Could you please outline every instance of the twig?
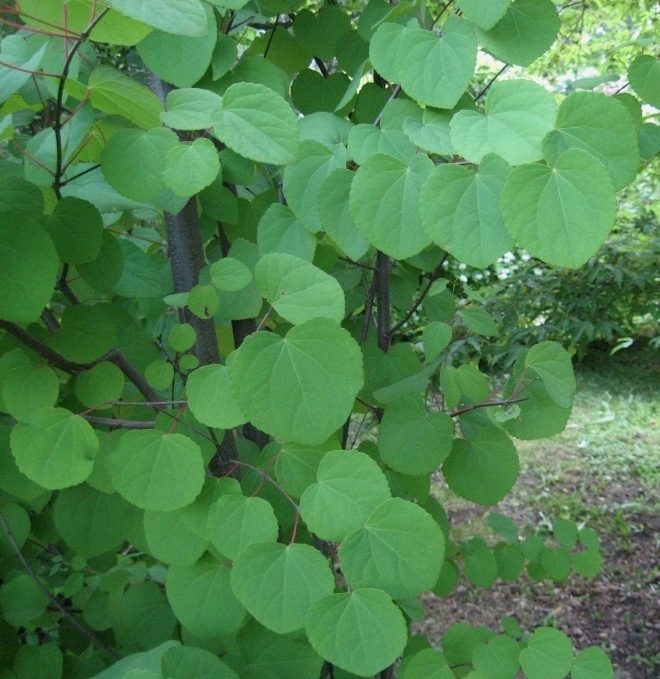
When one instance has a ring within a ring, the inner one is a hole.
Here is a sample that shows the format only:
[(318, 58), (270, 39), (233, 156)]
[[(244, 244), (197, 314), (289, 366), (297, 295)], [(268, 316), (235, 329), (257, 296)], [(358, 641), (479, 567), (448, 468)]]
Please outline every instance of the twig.
[(451, 4), (454, 0), (449, 0), (442, 8), (432, 23), (430, 27), (432, 29), (441, 17)]
[(273, 306), (271, 305), (254, 332), (258, 332), (262, 330), (269, 318), (272, 313), (273, 309)]
[(397, 84), (393, 91), (391, 96), (389, 98), (381, 111), (378, 115), (373, 124), (377, 127), (379, 125), (385, 108), (389, 102), (393, 101), (399, 94), (401, 90), (401, 86)]
[(368, 269), (374, 271), (377, 269), (373, 266), (356, 261), (348, 257), (340, 256), (339, 255), (338, 259), (345, 262), (361, 268)]
[(113, 658), (118, 659), (121, 657), (118, 653), (107, 646), (76, 620), (73, 616), (57, 599), (42, 582), (37, 574), (26, 560), (4, 515), (0, 511), (0, 522), (15, 553), (25, 570), (32, 578), (55, 608), (61, 612), (65, 618), (93, 644), (107, 653)]
[(393, 327), (390, 329), (390, 335), (394, 334), (397, 331), (408, 321), (419, 307), (429, 292), (433, 284), (440, 276), (442, 272), (442, 268), (448, 256), (447, 252), (443, 257), (443, 258), (429, 278), (428, 284), (420, 294), (412, 306), (405, 315), (403, 319)]
[(324, 62), (318, 57), (314, 57), (314, 61), (319, 69), (324, 78), (328, 78), (329, 76), (329, 72)]
[(78, 173), (73, 176), (66, 179), (60, 182), (60, 186), (63, 186), (76, 179), (101, 167), (101, 164), (96, 164), (90, 167), (85, 170)]
[(86, 415), (80, 415), (90, 423), (102, 426), (106, 426), (125, 429), (153, 429), (156, 423), (153, 421), (139, 421), (120, 419), (99, 417)]
[(373, 306), (377, 283), (377, 277), (374, 273), (371, 284), (367, 294), (367, 298), (365, 306), (364, 319), (360, 339), (360, 344), (364, 344), (368, 335), (369, 324), (371, 320)]
[(226, 463), (246, 467), (262, 475), (266, 481), (268, 481), (281, 492), (284, 497), (290, 502), (297, 512), (300, 512), (300, 507), (290, 495), (286, 493), (282, 487), (262, 470), (248, 463), (239, 460), (229, 459)]
[(509, 64), (505, 64), (490, 80), (479, 93), (475, 96), (474, 102), (478, 101), (487, 93), (490, 88), (500, 76), (509, 66)]
[(278, 24), (280, 15), (278, 14), (274, 23), (265, 49), (263, 55), (265, 59), (271, 46)]
[(378, 406), (375, 406), (365, 401), (359, 397), (356, 397), (356, 400), (363, 405), (374, 414), (377, 418), (380, 423), (384, 414), (384, 409)]
[(471, 411), (483, 408), (501, 406), (507, 406), (522, 402), (529, 400), (530, 397), (523, 397), (525, 398), (512, 399), (497, 401), (487, 402), (469, 406), (453, 412), (449, 414), (452, 417), (456, 417)]

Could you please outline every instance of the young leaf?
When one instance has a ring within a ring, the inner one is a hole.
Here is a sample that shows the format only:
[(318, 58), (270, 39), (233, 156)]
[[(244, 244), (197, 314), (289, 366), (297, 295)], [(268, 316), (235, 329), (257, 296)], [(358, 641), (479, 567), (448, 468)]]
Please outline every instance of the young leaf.
[(362, 358), (357, 343), (334, 321), (324, 318), (314, 318), (291, 329), (284, 338), (265, 332), (256, 333), (247, 338), (238, 350), (230, 355), (227, 362), (233, 391), (237, 401), (255, 426), (283, 440), (317, 445), (323, 442), (341, 426), (350, 413), (356, 396), (363, 384)]
[(567, 351), (556, 342), (546, 341), (531, 347), (525, 358), (525, 367), (530, 368), (539, 376), (548, 394), (557, 405), (563, 408), (571, 408), (577, 388), (571, 358)]
[(311, 605), (321, 597), (332, 594), (335, 586), (333, 574), (326, 559), (319, 551), (308, 545), (300, 544), (283, 545), (275, 542), (259, 542), (244, 549), (233, 565), (231, 576), (232, 587), (239, 600), (260, 623), (279, 634), (283, 634), (302, 628)]
[(579, 149), (569, 149), (558, 157), (553, 167), (537, 164), (519, 166), (509, 176), (502, 194), (501, 204), (505, 226), (517, 243), (531, 254), (555, 266), (578, 268), (594, 255), (609, 233), (614, 223), (616, 204), (614, 189), (608, 172), (600, 162), (587, 152)]
[(190, 408), (195, 418), (205, 425), (225, 429), (230, 429), (246, 422), (247, 417), (237, 403), (230, 387), (229, 375), (225, 366), (219, 365), (207, 365), (196, 370), (187, 378), (186, 391)]
[(461, 543), (461, 553), (464, 559), (465, 567), (465, 573), (469, 580), (478, 587), (485, 588), (489, 588), (494, 584), (498, 571), (498, 566), (495, 556), (483, 539), (479, 537), (474, 537), (469, 541)]
[(372, 459), (362, 452), (337, 450), (326, 453), (318, 467), (317, 482), (306, 489), (301, 498), (300, 505), (301, 516), (311, 531), (322, 539), (334, 542), (340, 542), (352, 531), (362, 526), (373, 510), (391, 497), (388, 482), (381, 469)]
[(165, 164), (162, 177), (163, 184), (178, 196), (188, 197), (198, 193), (215, 180), (221, 169), (218, 154), (211, 140), (204, 138), (196, 139), (192, 144), (182, 143), (171, 148), (165, 158)]
[(444, 558), (445, 545), (444, 536), (439, 526), (421, 507), (399, 498), (392, 498), (377, 507), (362, 527), (349, 534), (342, 542), (339, 553), (342, 569), (348, 583), (353, 587), (371, 587), (382, 589), (395, 599), (409, 599), (431, 589), (437, 581)]
[(231, 292), (244, 289), (252, 280), (253, 276), (249, 268), (237, 259), (230, 257), (224, 257), (212, 265), (210, 270), (211, 280), (214, 286), (220, 290)]
[(306, 620), (306, 632), (312, 646), (325, 659), (337, 666), (360, 676), (369, 677), (393, 663), (405, 648), (407, 637), (406, 623), (402, 614), (386, 593), (376, 589), (357, 589), (350, 593), (333, 594), (318, 599), (312, 606)]

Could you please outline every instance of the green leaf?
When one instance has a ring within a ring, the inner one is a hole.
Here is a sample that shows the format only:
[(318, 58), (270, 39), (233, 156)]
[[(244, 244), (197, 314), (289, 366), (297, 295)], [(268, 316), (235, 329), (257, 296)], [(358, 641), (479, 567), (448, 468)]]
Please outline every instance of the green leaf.
[(149, 130), (160, 125), (159, 115), (164, 109), (157, 96), (146, 87), (120, 71), (109, 66), (101, 65), (94, 69), (90, 75), (88, 84), (91, 104), (97, 109), (111, 115), (120, 115), (141, 128)]
[(33, 184), (20, 177), (4, 176), (0, 188), (0, 215), (7, 212), (19, 215), (24, 219), (35, 220), (40, 220), (44, 212), (44, 196), (41, 190)]
[(407, 33), (407, 29), (401, 24), (386, 22), (380, 25), (371, 38), (369, 50), (370, 61), (375, 69), (386, 81), (401, 83), (401, 70), (400, 66), (403, 58), (402, 42)]
[(457, 0), (457, 4), (463, 13), (466, 19), (480, 28), (487, 31), (493, 28), (502, 18), (505, 14), (512, 0), (491, 0), (487, 4), (478, 0)]
[(186, 386), (189, 406), (193, 414), (198, 421), (205, 425), (222, 429), (230, 429), (247, 422), (247, 417), (237, 403), (230, 387), (229, 375), (225, 366), (219, 365), (208, 365), (198, 369), (189, 375)]
[(208, 90), (196, 88), (183, 88), (173, 90), (167, 94), (166, 105), (167, 111), (160, 113), (160, 120), (169, 127), (180, 130), (195, 130), (206, 129), (212, 126), (211, 117), (212, 111), (220, 111), (222, 104), (222, 97), (215, 93)]
[(638, 150), (636, 129), (625, 106), (614, 98), (601, 93), (587, 92), (573, 92), (561, 104), (555, 130), (549, 133), (543, 141), (544, 158), (552, 165), (562, 153), (571, 148), (576, 148), (586, 151), (599, 160), (609, 171), (615, 190), (621, 189), (633, 181), (636, 175), (640, 160)]
[(425, 326), (422, 337), (423, 341), (425, 360), (430, 361), (437, 357), (450, 343), (452, 338), (452, 330), (450, 326), (444, 323), (434, 321)]
[(283, 545), (275, 542), (254, 543), (246, 548), (234, 562), (231, 575), (232, 587), (239, 600), (260, 623), (279, 634), (283, 634), (302, 628), (309, 609), (315, 601), (322, 597), (333, 593), (335, 586), (334, 577), (327, 560), (319, 551), (308, 545), (300, 544)]
[(113, 286), (112, 291), (119, 296), (129, 298), (162, 298), (165, 293), (163, 278), (155, 260), (127, 239), (120, 239), (119, 243), (122, 253), (124, 267), (121, 276), (117, 283)]
[(609, 174), (604, 166), (590, 154), (580, 149), (569, 149), (558, 157), (553, 167), (537, 164), (519, 166), (509, 176), (502, 193), (501, 206), (506, 228), (519, 245), (535, 256), (552, 265), (579, 268), (595, 254), (614, 224), (616, 205), (614, 190)]
[(100, 445), (93, 429), (87, 421), (63, 408), (44, 408), (35, 413), (28, 424), (20, 423), (13, 429), (11, 437), (11, 447), (19, 469), (29, 478), (45, 488), (52, 490), (77, 485), (86, 479), (92, 471), (94, 457)]
[(470, 162), (479, 163), (488, 153), (496, 153), (513, 166), (537, 161), (543, 157), (541, 145), (544, 137), (553, 129), (557, 116), (557, 107), (553, 95), (543, 87), (530, 80), (510, 80), (495, 82), (486, 96), (485, 114), (468, 110), (458, 111), (450, 122), (451, 142), (456, 152)]
[(130, 528), (133, 517), (131, 506), (119, 495), (100, 492), (85, 483), (75, 487), (62, 490), (55, 501), (54, 510), (54, 521), (59, 534), (76, 554), (87, 559), (103, 554), (119, 546), (123, 541)]
[(504, 62), (521, 66), (528, 66), (549, 49), (556, 39), (560, 26), (560, 20), (556, 9), (551, 0), (515, 0), (501, 20), (489, 32), (477, 28), (477, 36), (482, 46), (497, 58)]
[(639, 131), (639, 145), (641, 158), (646, 160), (652, 158), (660, 152), (660, 125), (656, 125), (652, 123), (644, 123)]
[(474, 668), (482, 673), (488, 679), (514, 679), (518, 674), (519, 666), (520, 645), (511, 637), (500, 635), (493, 638), (486, 643), (479, 646), (474, 650), (472, 658)]
[(402, 259), (418, 254), (431, 242), (424, 231), (420, 217), (419, 204), (421, 187), (433, 168), (433, 164), (425, 154), (418, 155), (407, 165), (391, 156), (376, 154), (367, 159), (357, 172), (353, 180), (350, 193), (350, 212), (357, 228), (372, 245), (392, 257)]
[(198, 0), (106, 0), (107, 4), (122, 14), (167, 33), (197, 37), (203, 37), (208, 33), (207, 18), (203, 3)]
[(77, 269), (85, 283), (97, 292), (110, 292), (120, 279), (124, 269), (124, 259), (122, 250), (118, 240), (111, 232), (105, 231), (102, 239), (100, 252), (96, 259), (91, 262), (77, 265)]
[(419, 29), (407, 29), (402, 37), (397, 55), (397, 69), (403, 91), (413, 99), (428, 106), (446, 109), (454, 108), (465, 91), (473, 75), (476, 63), (477, 51), (477, 41), (473, 27), (467, 21), (451, 14), (442, 26), (442, 38), (430, 31)]
[(365, 454), (357, 451), (346, 451), (337, 450), (326, 453), (320, 463), (317, 475), (317, 482), (306, 489), (301, 497), (300, 506), (301, 515), (310, 531), (322, 539), (333, 542), (340, 542), (351, 532), (361, 527), (376, 508), (391, 497), (389, 485), (385, 476), (377, 463)]
[(16, 553), (15, 548), (22, 549), (29, 536), (31, 529), (31, 524), (30, 517), (25, 509), (20, 505), (10, 501), (5, 501), (0, 508), (0, 513), (8, 527), (13, 537), (13, 542), (9, 542), (9, 534), (3, 525), (0, 531), (0, 556), (5, 557), (16, 557)]
[(578, 531), (577, 526), (573, 521), (562, 519), (553, 522), (552, 527), (553, 535), (562, 547), (568, 549), (574, 546), (578, 540)]
[(378, 431), (378, 445), (381, 458), (389, 467), (401, 473), (411, 475), (420, 475), (432, 472), (441, 465), (451, 452), (454, 428), (453, 422), (449, 416), (442, 412), (428, 412), (423, 396), (416, 394), (411, 394), (393, 402), (386, 408)]
[(24, 422), (29, 422), (37, 411), (41, 408), (51, 408), (55, 405), (59, 396), (60, 387), (58, 377), (51, 368), (45, 366), (24, 372), (20, 369), (8, 375), (2, 386), (2, 399), (4, 403), (4, 408), (14, 419)]
[(613, 679), (614, 675), (612, 664), (609, 657), (601, 648), (595, 647), (589, 647), (578, 652), (571, 669), (571, 675), (572, 679)]
[(168, 337), (168, 343), (171, 348), (178, 352), (184, 352), (193, 347), (197, 339), (197, 335), (193, 327), (187, 323), (177, 323), (171, 327)]
[(465, 573), (468, 579), (478, 587), (485, 588), (491, 587), (494, 583), (497, 576), (498, 570), (497, 562), (495, 556), (483, 539), (479, 537), (474, 537), (469, 541), (461, 543), (461, 553), (464, 559)]
[(461, 261), (479, 268), (486, 268), (512, 247), (514, 241), (505, 229), (500, 206), (500, 197), (506, 180), (511, 170), (510, 166), (498, 156), (490, 154), (484, 158), (481, 166), (476, 172), (466, 167), (448, 164), (439, 165), (432, 172), (422, 188), (420, 199), (420, 212), (426, 233), (439, 245), (448, 251)]
[(572, 645), (569, 639), (564, 633), (552, 628), (540, 627), (529, 638), (527, 646), (520, 654), (520, 663), (523, 671), (528, 679), (564, 679), (571, 669), (574, 658)]
[(340, 448), (339, 442), (336, 438), (332, 437), (319, 446), (309, 446), (293, 443), (285, 443), (278, 456), (275, 466), (275, 474), (278, 482), (286, 492), (296, 498), (300, 498), (306, 488), (315, 483), (317, 479), (318, 467), (324, 455), (331, 450), (336, 450)]
[(224, 556), (233, 561), (237, 558), (246, 547), (254, 543), (273, 542), (277, 540), (279, 529), (277, 520), (272, 507), (268, 501), (258, 497), (245, 497), (241, 495), (225, 495), (217, 500), (212, 506), (208, 518), (208, 526), (209, 536), (214, 547)]
[(32, 621), (38, 619), (45, 611), (49, 601), (40, 586), (29, 574), (19, 574), (0, 587), (0, 607), (4, 618), (7, 622), (15, 627), (23, 627)]
[(255, 426), (283, 440), (318, 445), (324, 441), (341, 426), (350, 413), (356, 396), (363, 384), (362, 356), (357, 344), (344, 329), (331, 319), (315, 318), (293, 328), (282, 338), (268, 332), (258, 332), (248, 337), (237, 351), (230, 355), (227, 362), (231, 380), (231, 386), (237, 401)]
[(288, 205), (304, 226), (312, 233), (318, 232), (321, 228), (318, 200), (321, 187), (326, 179), (332, 171), (346, 165), (346, 151), (343, 146), (336, 146), (333, 150), (321, 143), (311, 140), (305, 140), (300, 143), (296, 159), (285, 168), (283, 179), (283, 191)]
[(88, 363), (100, 358), (109, 352), (117, 344), (117, 337), (114, 329), (99, 305), (93, 306), (79, 304), (65, 308), (60, 319), (61, 327), (47, 338), (46, 344), (69, 360), (79, 363)]
[(140, 508), (167, 511), (173, 511), (193, 502), (201, 490), (204, 480), (204, 467), (200, 447), (189, 438), (181, 434), (169, 434), (156, 430), (133, 430), (126, 433), (107, 457), (106, 462), (112, 482), (118, 492), (130, 502)]
[(456, 439), (451, 454), (444, 464), (442, 470), (449, 487), (460, 497), (484, 506), (495, 505), (505, 497), (517, 479), (519, 466), (518, 458), (514, 445), (506, 434), (500, 430), (488, 427), (483, 430), (471, 440)]
[(166, 155), (162, 178), (163, 184), (178, 196), (188, 197), (198, 193), (216, 179), (221, 169), (218, 154), (211, 140), (204, 138), (200, 138), (191, 143), (181, 143), (171, 148)]
[(530, 368), (539, 376), (550, 398), (559, 406), (563, 408), (571, 408), (572, 406), (577, 387), (571, 359), (567, 351), (558, 343), (551, 341), (546, 341), (531, 347), (525, 358), (525, 368)]
[(213, 264), (210, 269), (211, 279), (214, 286), (220, 290), (232, 292), (244, 289), (253, 279), (252, 273), (248, 267), (237, 259), (230, 257), (226, 257)]
[(346, 255), (355, 260), (359, 260), (368, 250), (369, 244), (356, 227), (350, 213), (349, 202), (351, 185), (355, 173), (346, 168), (337, 168), (327, 178), (320, 189), (318, 199), (318, 210), (323, 230)]
[(453, 591), (459, 579), (460, 574), (458, 568), (454, 562), (446, 559), (441, 569), (439, 577), (437, 582), (433, 589), (434, 594), (439, 597), (444, 598), (450, 595)]
[(29, 41), (24, 37), (17, 35), (7, 35), (2, 41), (0, 59), (4, 63), (0, 67), (0, 103), (3, 103), (26, 84), (31, 76), (31, 71), (38, 71), (48, 47), (47, 41), (35, 50), (31, 49), (35, 44), (34, 40)]
[(584, 551), (578, 552), (572, 555), (573, 567), (578, 574), (586, 578), (593, 578), (600, 570), (602, 566), (602, 555), (598, 549), (590, 548)]
[(260, 294), (270, 303), (278, 314), (290, 322), (297, 325), (318, 317), (331, 318), (340, 324), (345, 314), (344, 294), (337, 279), (304, 260), (288, 254), (281, 253), (265, 254), (256, 265), (255, 276)]
[(259, 222), (257, 233), (257, 244), (262, 255), (278, 252), (289, 254), (311, 262), (313, 259), (317, 243), (316, 237), (305, 228), (289, 207), (278, 203), (272, 203), (264, 213)]
[[(509, 419), (501, 424), (511, 436), (524, 440), (550, 437), (564, 430), (568, 421), (572, 408), (563, 408), (557, 405), (549, 395), (543, 384), (535, 383), (525, 389), (524, 396), (528, 399), (518, 404), (520, 414), (514, 419)], [(511, 392), (507, 392), (504, 397), (509, 397)]]
[(58, 202), (53, 211), (51, 217), (46, 223), (46, 228), (54, 243), (61, 261), (66, 263), (81, 264), (94, 261), (100, 254), (104, 232), (102, 217), (96, 207), (87, 201), (72, 197), (64, 197)]
[(46, 232), (34, 222), (23, 216), (19, 224), (11, 212), (0, 213), (0, 318), (13, 322), (29, 322), (36, 321), (51, 297), (56, 282), (59, 266), (59, 259), (52, 241)]
[(449, 667), (443, 654), (436, 650), (431, 648), (425, 648), (411, 656), (405, 655), (404, 660), (400, 667), (400, 679), (455, 679), (455, 676)]
[(297, 75), (291, 86), (291, 96), (294, 106), (302, 113), (306, 115), (319, 111), (334, 112), (339, 104), (350, 83), (349, 78), (343, 73), (334, 73), (325, 79), (320, 72), (305, 68)]
[(228, 88), (223, 97), (221, 111), (213, 111), (211, 118), (215, 136), (238, 154), (255, 161), (280, 165), (291, 163), (295, 158), (299, 144), (299, 136), (297, 119), (289, 104), (272, 90), (264, 85), (251, 83), (236, 83)]
[(104, 177), (111, 186), (122, 195), (139, 202), (151, 201), (164, 188), (163, 173), (168, 153), (179, 144), (176, 134), (166, 128), (158, 127), (145, 132), (127, 129), (115, 132), (104, 147), (101, 156), (101, 167)]
[(191, 37), (187, 35), (173, 35), (171, 31), (164, 32), (159, 30), (151, 31), (136, 47), (138, 53), (148, 68), (161, 79), (180, 88), (188, 88), (198, 81), (205, 73), (211, 62), (218, 32), (213, 11), (208, 5), (204, 5), (206, 30), (206, 35), (198, 37)]
[(146, 367), (144, 374), (146, 379), (150, 386), (159, 391), (167, 389), (171, 385), (174, 378), (174, 367), (172, 363), (164, 360), (159, 360), (153, 362)]
[(242, 626), (247, 612), (235, 596), (230, 585), (230, 568), (209, 557), (205, 557), (192, 566), (185, 567), (171, 566), (168, 572), (166, 583), (167, 597), (176, 616), (184, 627), (192, 634), (203, 639), (211, 639), (215, 637), (234, 635)]
[(315, 601), (307, 617), (306, 631), (311, 644), (322, 657), (338, 667), (361, 676), (370, 677), (393, 663), (404, 650), (407, 638), (406, 624), (402, 613), (385, 593), (376, 589), (358, 589), (348, 593), (332, 594)]
[(488, 337), (498, 337), (500, 333), (497, 324), (491, 315), (483, 309), (470, 307), (461, 310), (459, 314), (466, 327), (473, 333)]
[(367, 158), (378, 153), (390, 156), (397, 159), (406, 164), (410, 162), (415, 155), (416, 147), (406, 135), (400, 130), (384, 129), (368, 124), (359, 124), (352, 128), (348, 137), (348, 154), (359, 165), (363, 164)]
[(192, 646), (179, 646), (168, 649), (162, 658), (162, 673), (169, 679), (239, 679), (237, 674), (224, 663), (214, 654), (206, 650)]
[(518, 544), (510, 545), (506, 545), (501, 543), (494, 548), (494, 554), (497, 564), (497, 571), (500, 578), (507, 581), (512, 582), (516, 581), (522, 572), (525, 564), (525, 559), (521, 548)]
[(632, 88), (639, 97), (656, 108), (660, 108), (660, 60), (656, 59), (652, 56), (647, 54), (637, 56), (630, 65), (628, 71), (628, 77)]
[(517, 545), (519, 541), (518, 530), (517, 526), (511, 519), (500, 513), (491, 513), (487, 518), (487, 522), (492, 529), (506, 540), (510, 545)]
[(363, 527), (356, 529), (343, 540), (339, 550), (339, 557), (346, 580), (353, 588), (372, 587), (383, 590), (395, 599), (409, 599), (431, 589), (437, 581), (444, 558), (445, 544), (443, 531), (427, 512), (417, 505), (399, 498), (392, 498), (379, 505), (368, 518)]
[(22, 645), (14, 658), (12, 675), (18, 679), (61, 679), (63, 670), (63, 654), (58, 645), (52, 642), (41, 645)]

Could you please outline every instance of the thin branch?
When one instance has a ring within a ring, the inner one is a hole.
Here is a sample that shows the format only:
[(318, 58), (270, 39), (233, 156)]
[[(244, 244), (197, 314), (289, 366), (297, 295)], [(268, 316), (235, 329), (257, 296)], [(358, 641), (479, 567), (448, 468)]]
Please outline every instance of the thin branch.
[(377, 418), (380, 423), (384, 414), (384, 409), (380, 407), (371, 404), (364, 400), (359, 397), (356, 397), (356, 400), (363, 405), (374, 414)]
[(500, 406), (508, 406), (528, 400), (531, 397), (523, 397), (525, 398), (507, 399), (509, 400), (487, 402), (469, 406), (453, 412), (449, 413), (450, 417), (456, 417), (471, 411), (484, 408)]
[(364, 317), (362, 329), (360, 337), (360, 344), (364, 344), (368, 335), (369, 324), (371, 319), (377, 283), (377, 276), (374, 274), (367, 296), (365, 307)]
[(226, 463), (236, 465), (248, 468), (262, 475), (266, 481), (268, 481), (281, 492), (284, 497), (290, 502), (297, 512), (300, 512), (300, 507), (291, 496), (287, 494), (279, 484), (262, 470), (248, 463), (242, 462), (244, 461), (229, 459)]
[(389, 351), (391, 335), (391, 318), (390, 285), (391, 271), (392, 263), (389, 256), (380, 250), (377, 253), (377, 270), (374, 275), (376, 282), (377, 322), (377, 342), (380, 349), (385, 352)]
[(425, 288), (420, 294), (417, 299), (401, 321), (394, 326), (390, 331), (390, 335), (394, 334), (397, 331), (408, 321), (419, 307), (429, 292), (434, 282), (439, 278), (442, 271), (442, 267), (448, 256), (447, 252), (430, 277), (428, 283)]
[(509, 66), (509, 64), (505, 64), (490, 80), (479, 93), (475, 96), (474, 102), (478, 101), (487, 93), (490, 88), (495, 82), (504, 72)]
[(379, 125), (386, 105), (390, 102), (397, 98), (401, 90), (401, 86), (397, 84), (391, 95), (381, 111), (378, 115), (374, 122), (374, 125), (377, 126)]
[(326, 65), (325, 64), (319, 57), (314, 57), (314, 61), (319, 69), (324, 78), (328, 78), (329, 76), (329, 72)]
[(153, 429), (156, 423), (153, 421), (138, 421), (112, 418), (108, 418), (85, 415), (80, 415), (91, 424), (95, 424), (101, 426), (105, 426), (124, 429)]
[(65, 297), (72, 305), (76, 305), (80, 303), (80, 301), (72, 290), (68, 284), (67, 278), (69, 269), (69, 264), (64, 264), (62, 271), (58, 279), (57, 287), (60, 291)]
[(9, 69), (14, 70), (25, 73), (46, 77), (50, 77), (58, 79), (61, 78), (61, 74), (55, 74), (23, 68), (9, 63), (4, 61), (0, 61), (0, 65)]
[(279, 21), (280, 15), (278, 14), (274, 23), (265, 49), (263, 55), (265, 59), (271, 46)]
[(117, 660), (121, 657), (118, 653), (107, 646), (97, 638), (72, 615), (57, 599), (42, 582), (37, 574), (30, 565), (24, 556), (7, 521), (0, 511), (0, 522), (15, 553), (25, 570), (32, 578), (55, 608), (61, 612), (65, 618), (93, 644)]
[(165, 409), (165, 406), (160, 404), (158, 394), (148, 383), (146, 379), (134, 365), (125, 357), (123, 353), (114, 348), (110, 353), (109, 361), (117, 366), (122, 372), (135, 386), (151, 405), (154, 410), (160, 411)]
[(373, 266), (356, 261), (348, 257), (338, 256), (339, 260), (340, 260), (358, 267), (374, 271), (377, 269)]
[(449, 0), (442, 8), (432, 23), (430, 27), (432, 29), (440, 18), (441, 18), (445, 11), (446, 11), (453, 1), (454, 0)]

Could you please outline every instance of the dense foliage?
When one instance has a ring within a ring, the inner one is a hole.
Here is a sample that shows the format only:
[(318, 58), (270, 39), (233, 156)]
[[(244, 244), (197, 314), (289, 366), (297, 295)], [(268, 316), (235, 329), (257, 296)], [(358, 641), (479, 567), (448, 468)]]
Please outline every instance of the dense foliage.
[[(493, 535), (454, 542), (448, 517), (431, 493), (431, 476), (440, 473), (453, 493), (478, 505), (496, 506), (515, 485), (519, 465), (513, 439), (544, 438), (564, 430), (573, 404), (575, 381), (569, 352), (550, 340), (520, 350), (505, 383), (497, 387), (457, 349), (499, 335), (498, 314), (490, 315), (470, 287), (461, 298), (453, 262), (485, 270), (516, 247), (547, 266), (579, 269), (593, 258), (614, 226), (618, 198), (657, 143), (658, 126), (642, 119), (648, 107), (660, 107), (660, 64), (638, 40), (625, 62), (632, 93), (591, 92), (602, 81), (583, 83), (561, 98), (523, 72), (551, 48), (562, 28), (560, 12), (550, 0), (456, 0), (439, 7), (419, 3), (304, 6), (296, 0), (22, 0), (2, 9), (3, 37), (0, 56), (0, 413), (0, 676), (10, 679), (193, 679), (301, 679), (367, 677), (505, 679), (610, 679), (613, 667), (601, 648), (574, 650), (568, 636), (551, 626), (521, 631), (514, 618), (502, 617), (502, 633), (459, 623), (445, 633), (440, 652), (409, 630), (423, 615), (422, 593), (447, 596), (462, 576), (480, 588), (522, 575), (564, 583), (571, 572), (593, 578), (602, 563), (597, 536), (590, 528), (563, 519), (524, 539), (511, 519), (495, 511), (488, 518)], [(359, 438), (367, 418), (377, 426), (377, 443)], [(485, 64), (516, 66), (489, 79)]]

